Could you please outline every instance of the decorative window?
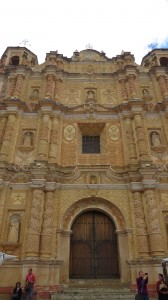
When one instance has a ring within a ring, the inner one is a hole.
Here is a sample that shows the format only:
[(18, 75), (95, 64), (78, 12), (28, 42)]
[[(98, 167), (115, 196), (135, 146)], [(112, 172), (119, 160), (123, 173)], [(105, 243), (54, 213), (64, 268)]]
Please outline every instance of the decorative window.
[(161, 57), (160, 60), (160, 65), (163, 66), (167, 67), (168, 65), (168, 58), (166, 57)]
[(15, 56), (11, 57), (11, 64), (16, 66), (19, 65), (19, 56)]
[(82, 153), (86, 153), (87, 154), (92, 153), (99, 154), (100, 152), (100, 137), (99, 135), (93, 136), (87, 135), (83, 135), (82, 138)]

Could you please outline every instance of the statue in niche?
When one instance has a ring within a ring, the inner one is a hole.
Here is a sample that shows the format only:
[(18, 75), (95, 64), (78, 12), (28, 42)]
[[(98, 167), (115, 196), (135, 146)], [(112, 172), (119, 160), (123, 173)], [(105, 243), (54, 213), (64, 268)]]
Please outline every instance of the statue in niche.
[(90, 184), (97, 184), (97, 177), (95, 175), (91, 175), (90, 178)]
[(160, 134), (158, 132), (154, 131), (151, 133), (151, 145), (154, 146), (161, 146)]
[(8, 238), (7, 239), (8, 242), (17, 243), (19, 242), (19, 228), (20, 226), (19, 221), (17, 217), (13, 218), (11, 218), (9, 226)]
[(31, 96), (32, 99), (36, 99), (39, 98), (39, 89), (38, 88), (34, 88), (32, 91)]
[(142, 92), (143, 96), (148, 96), (149, 94), (149, 93), (148, 89), (143, 89)]
[(142, 90), (142, 97), (144, 100), (151, 101), (152, 99), (152, 97), (150, 93), (149, 89), (145, 88)]
[(95, 102), (95, 92), (91, 90), (90, 89), (87, 93), (87, 102), (91, 103), (94, 102)]
[(33, 147), (33, 140), (34, 136), (33, 132), (25, 132), (23, 135), (22, 141), (22, 145), (25, 147)]

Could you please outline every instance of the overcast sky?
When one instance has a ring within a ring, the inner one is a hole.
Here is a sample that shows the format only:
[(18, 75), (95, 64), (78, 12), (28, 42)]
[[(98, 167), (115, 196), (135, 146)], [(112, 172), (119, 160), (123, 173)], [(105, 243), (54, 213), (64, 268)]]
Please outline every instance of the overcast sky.
[(109, 58), (113, 57), (120, 54), (122, 50), (131, 52), (135, 57), (135, 61), (140, 65), (142, 58), (150, 51), (149, 44), (157, 45), (158, 48), (164, 47), (168, 47), (168, 0), (58, 0), (1, 0), (0, 33), (1, 40), (0, 45), (0, 57), (8, 46), (23, 46), (22, 40), (28, 40), (27, 47), (38, 56), (39, 63), (45, 62), (46, 53), (57, 50), (65, 56), (71, 57), (76, 49), (79, 51), (84, 50), (89, 43), (93, 49), (100, 51), (104, 51)]

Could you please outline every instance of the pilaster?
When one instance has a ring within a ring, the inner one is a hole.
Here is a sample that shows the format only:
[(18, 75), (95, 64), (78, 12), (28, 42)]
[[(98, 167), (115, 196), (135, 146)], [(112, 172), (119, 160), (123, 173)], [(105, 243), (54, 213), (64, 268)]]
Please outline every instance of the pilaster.
[(26, 257), (37, 257), (39, 256), (40, 244), (40, 239), (41, 227), (43, 210), (44, 198), (44, 192), (43, 187), (36, 187), (34, 184), (32, 187), (32, 205), (31, 210), (29, 227), (27, 240), (26, 253)]

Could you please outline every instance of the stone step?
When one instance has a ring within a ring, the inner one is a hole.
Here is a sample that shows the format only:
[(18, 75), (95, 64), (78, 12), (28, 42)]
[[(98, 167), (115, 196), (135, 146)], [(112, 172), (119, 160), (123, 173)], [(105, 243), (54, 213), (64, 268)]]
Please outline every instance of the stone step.
[(62, 292), (63, 293), (52, 294), (51, 296), (51, 300), (79, 300), (90, 300), (94, 299), (98, 300), (111, 299), (118, 299), (131, 300), (135, 299), (135, 293), (130, 291), (130, 289), (126, 288), (115, 289), (109, 288), (74, 288), (70, 287), (72, 288), (64, 288)]

